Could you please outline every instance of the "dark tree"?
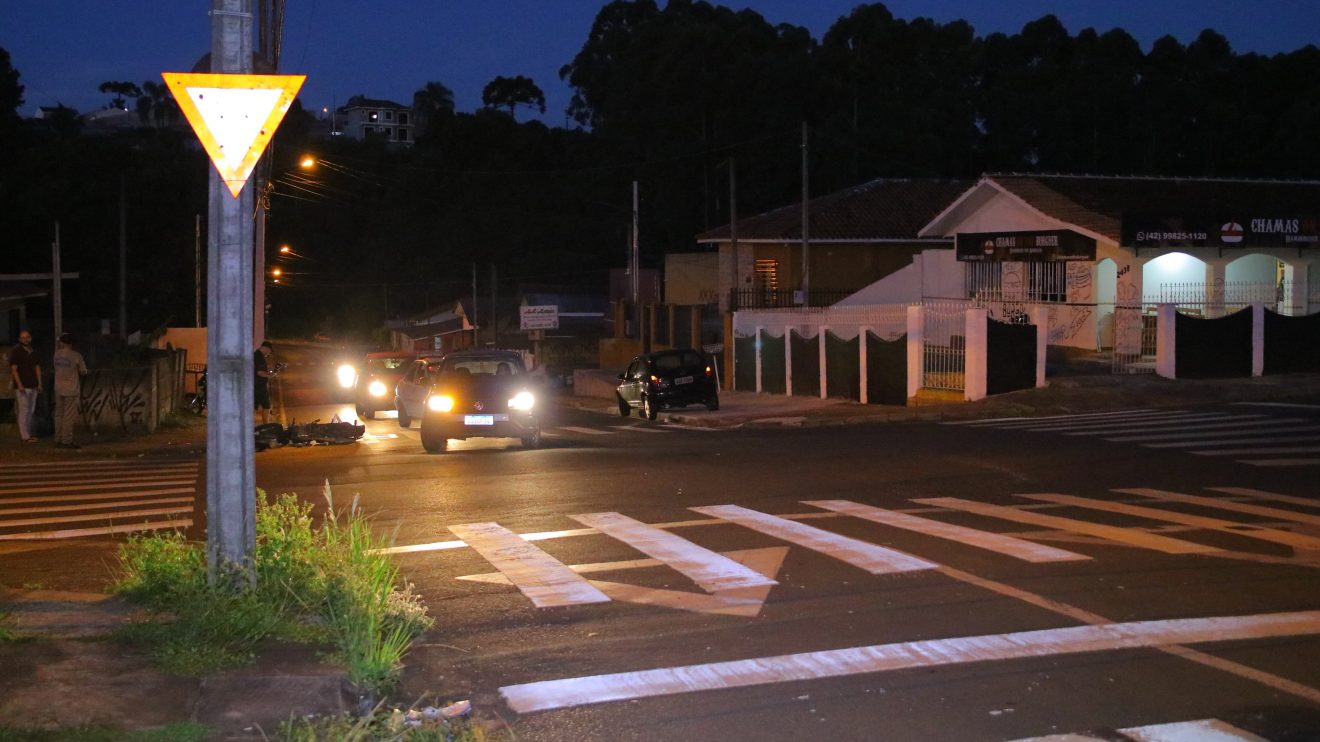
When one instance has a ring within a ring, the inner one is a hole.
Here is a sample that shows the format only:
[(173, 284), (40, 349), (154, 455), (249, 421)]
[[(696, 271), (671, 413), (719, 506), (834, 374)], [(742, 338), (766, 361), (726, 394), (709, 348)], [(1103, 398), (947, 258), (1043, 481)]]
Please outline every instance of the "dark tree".
[(455, 107), (453, 91), (438, 81), (430, 81), (414, 93), (412, 104), (419, 138), (429, 137), (440, 121), (454, 115)]
[(546, 109), (543, 91), (529, 78), (520, 75), (511, 78), (498, 76), (485, 86), (482, 93), (482, 101), (485, 106), (493, 108), (507, 107), (510, 117), (514, 117), (516, 106), (526, 105), (544, 113)]
[(17, 110), (25, 102), (23, 96), (25, 87), (19, 83), (20, 76), (18, 71), (12, 66), (10, 54), (6, 49), (0, 47), (0, 126), (11, 126), (17, 122), (19, 117)]
[(134, 83), (126, 81), (107, 81), (100, 84), (97, 91), (114, 95), (108, 107), (120, 109), (126, 109), (127, 103), (126, 98), (140, 98), (143, 94), (141, 89)]

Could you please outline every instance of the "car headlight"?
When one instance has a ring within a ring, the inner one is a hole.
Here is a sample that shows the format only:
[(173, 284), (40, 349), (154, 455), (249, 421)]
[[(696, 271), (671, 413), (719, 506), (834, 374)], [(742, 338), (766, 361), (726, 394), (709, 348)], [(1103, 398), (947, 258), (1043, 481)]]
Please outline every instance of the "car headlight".
[(381, 397), (385, 396), (387, 389), (385, 384), (378, 380), (373, 380), (368, 387), (369, 394), (375, 397)]
[(337, 376), (338, 382), (341, 388), (348, 389), (352, 388), (356, 382), (357, 373), (355, 367), (350, 364), (343, 364), (337, 370)]
[(428, 398), (427, 403), (428, 408), (437, 412), (451, 412), (454, 406), (454, 398), (448, 395), (435, 395)]
[(531, 392), (525, 391), (521, 391), (508, 401), (508, 406), (509, 410), (527, 411), (532, 409), (535, 403), (535, 399)]

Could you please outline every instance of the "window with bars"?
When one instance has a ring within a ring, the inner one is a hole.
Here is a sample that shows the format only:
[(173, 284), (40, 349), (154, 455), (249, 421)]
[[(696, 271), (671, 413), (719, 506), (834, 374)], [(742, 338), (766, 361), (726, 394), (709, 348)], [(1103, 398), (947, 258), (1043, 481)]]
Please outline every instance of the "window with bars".
[[(1067, 301), (1067, 289), (1066, 285), (1067, 263), (1060, 261), (1023, 262), (1023, 284), (1020, 295), (1011, 297), (1016, 300), (1043, 303), (1063, 303)], [(1003, 263), (980, 263), (971, 262), (965, 263), (964, 280), (966, 298), (997, 300), (1003, 299)]]

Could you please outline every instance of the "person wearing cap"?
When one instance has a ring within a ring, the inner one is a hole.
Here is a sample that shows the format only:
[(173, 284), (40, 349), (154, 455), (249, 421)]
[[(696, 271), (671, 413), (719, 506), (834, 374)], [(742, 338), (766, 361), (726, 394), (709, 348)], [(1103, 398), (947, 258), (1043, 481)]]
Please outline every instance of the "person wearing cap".
[(269, 360), (273, 354), (273, 344), (268, 340), (262, 342), (254, 354), (254, 393), (255, 405), (260, 415), (262, 424), (269, 423), (269, 415), (271, 408), (269, 385), (269, 379), (275, 375)]
[(69, 333), (62, 333), (58, 339), (58, 346), (53, 358), (55, 402), (55, 447), (75, 450), (81, 447), (73, 443), (73, 431), (78, 417), (81, 386), (81, 379), (87, 372), (85, 362), (80, 353), (73, 349), (73, 336)]
[(16, 412), (20, 439), (25, 442), (37, 442), (33, 429), (38, 398), (42, 389), (41, 368), (32, 345), (32, 336), (29, 331), (23, 330), (19, 333), (18, 344), (11, 349), (8, 359), (11, 380), (16, 393)]

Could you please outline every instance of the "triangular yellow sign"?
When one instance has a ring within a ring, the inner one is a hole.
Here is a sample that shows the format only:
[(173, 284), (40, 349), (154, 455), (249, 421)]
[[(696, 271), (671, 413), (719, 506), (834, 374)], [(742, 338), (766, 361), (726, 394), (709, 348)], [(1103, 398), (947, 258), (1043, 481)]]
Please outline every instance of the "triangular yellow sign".
[(161, 75), (233, 196), (237, 198), (305, 80), (306, 75), (262, 75), (166, 72)]

